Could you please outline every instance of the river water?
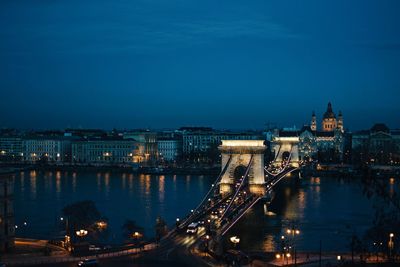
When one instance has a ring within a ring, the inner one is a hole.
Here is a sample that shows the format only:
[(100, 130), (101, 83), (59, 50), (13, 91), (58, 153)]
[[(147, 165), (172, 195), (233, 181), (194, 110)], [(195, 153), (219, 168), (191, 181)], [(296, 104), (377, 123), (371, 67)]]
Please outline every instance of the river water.
[[(196, 175), (140, 175), (123, 173), (93, 172), (30, 171), (18, 173), (15, 177), (14, 202), (17, 236), (36, 238), (50, 238), (59, 235), (61, 211), (64, 206), (80, 200), (93, 200), (102, 214), (108, 218), (112, 242), (117, 243), (122, 241), (122, 226), (126, 219), (132, 219), (145, 229), (145, 234), (149, 237), (154, 236), (154, 226), (157, 216), (161, 216), (172, 226), (177, 217), (182, 217), (198, 204), (213, 182), (216, 177)], [(301, 183), (296, 185), (285, 183), (277, 187), (275, 200), (269, 206), (259, 203), (249, 211), (231, 231), (230, 235), (240, 236), (240, 247), (247, 250), (273, 251), (281, 246), (280, 239), (287, 227), (293, 226), (301, 232), (295, 238), (298, 249), (317, 251), (321, 242), (323, 250), (343, 251), (348, 249), (349, 240), (353, 232), (360, 234), (371, 225), (374, 213), (372, 202), (362, 194), (362, 186), (359, 180), (354, 180), (323, 177), (310, 177), (302, 179)]]

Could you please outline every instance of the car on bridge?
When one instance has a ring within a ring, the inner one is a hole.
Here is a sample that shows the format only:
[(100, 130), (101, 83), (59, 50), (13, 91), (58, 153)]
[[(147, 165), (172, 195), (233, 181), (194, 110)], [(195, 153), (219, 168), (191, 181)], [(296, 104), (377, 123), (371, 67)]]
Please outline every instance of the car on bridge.
[(199, 224), (200, 223), (194, 222), (190, 224), (189, 225), (187, 228), (186, 233), (189, 234), (196, 234), (198, 230)]
[(84, 260), (79, 262), (78, 265), (79, 267), (88, 266), (98, 266), (98, 263), (97, 259), (86, 259)]

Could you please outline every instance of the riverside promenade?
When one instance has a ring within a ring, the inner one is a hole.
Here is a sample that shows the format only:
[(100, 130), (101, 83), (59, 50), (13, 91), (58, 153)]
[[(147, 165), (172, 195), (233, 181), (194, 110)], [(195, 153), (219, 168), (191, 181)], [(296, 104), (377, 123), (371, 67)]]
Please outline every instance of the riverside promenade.
[[(71, 256), (67, 251), (59, 249), (55, 250), (50, 256), (44, 256), (28, 254), (14, 254), (3, 256), (1, 260), (8, 266), (27, 266), (47, 264), (54, 264), (72, 262), (78, 262), (85, 259), (105, 259), (124, 256), (135, 255), (143, 252), (153, 250), (158, 246), (154, 243), (149, 243), (151, 244), (147, 244), (142, 248), (134, 248), (111, 252), (97, 253), (99, 254), (94, 255), (78, 257)], [(25, 241), (33, 246), (37, 245), (38, 246), (43, 245), (48, 241), (40, 240), (32, 241)]]

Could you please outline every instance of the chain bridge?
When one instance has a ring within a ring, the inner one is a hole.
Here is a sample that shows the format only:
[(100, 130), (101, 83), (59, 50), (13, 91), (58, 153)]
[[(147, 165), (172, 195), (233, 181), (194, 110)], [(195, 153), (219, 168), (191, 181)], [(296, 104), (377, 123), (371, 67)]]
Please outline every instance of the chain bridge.
[(275, 157), (273, 161), (266, 166), (264, 164), (264, 154), (266, 147), (263, 140), (223, 140), (219, 148), (221, 155), (221, 171), (212, 185), (210, 189), (195, 209), (184, 219), (177, 225), (178, 229), (183, 229), (193, 222), (203, 221), (208, 224), (208, 232), (215, 238), (219, 239), (228, 233), (228, 232), (243, 216), (248, 211), (260, 200), (271, 195), (275, 186), (286, 176), (299, 168), (300, 162), (298, 161), (296, 143), (283, 141), (274, 143)]

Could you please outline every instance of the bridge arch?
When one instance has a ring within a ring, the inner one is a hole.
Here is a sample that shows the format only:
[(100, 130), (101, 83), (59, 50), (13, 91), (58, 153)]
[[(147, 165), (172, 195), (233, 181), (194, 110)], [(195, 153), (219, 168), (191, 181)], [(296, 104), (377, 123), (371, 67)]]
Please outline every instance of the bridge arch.
[(273, 166), (281, 166), (282, 164), (288, 157), (290, 154), (290, 166), (295, 167), (299, 167), (299, 150), (298, 146), (299, 142), (299, 137), (295, 136), (291, 137), (274, 137), (271, 143), (271, 151), (274, 151), (275, 155), (275, 158), (273, 162), (272, 161)]
[(236, 166), (236, 168), (234, 170), (233, 176), (235, 184), (239, 182), (241, 178), (243, 178), (246, 172), (247, 167), (246, 166), (241, 164), (241, 165)]
[(282, 157), (281, 160), (283, 161), (287, 161), (288, 160), (290, 156), (290, 152), (289, 151), (285, 151), (282, 153)]
[(248, 171), (247, 181), (251, 192), (258, 194), (262, 194), (263, 193), (262, 189), (265, 182), (264, 167), (264, 154), (266, 147), (263, 140), (222, 140), (222, 143), (219, 147), (222, 159), (222, 169), (229, 161), (229, 165), (226, 170), (221, 179), (220, 186), (220, 193), (224, 194), (233, 192), (234, 186), (241, 177), (245, 175), (246, 171)]

